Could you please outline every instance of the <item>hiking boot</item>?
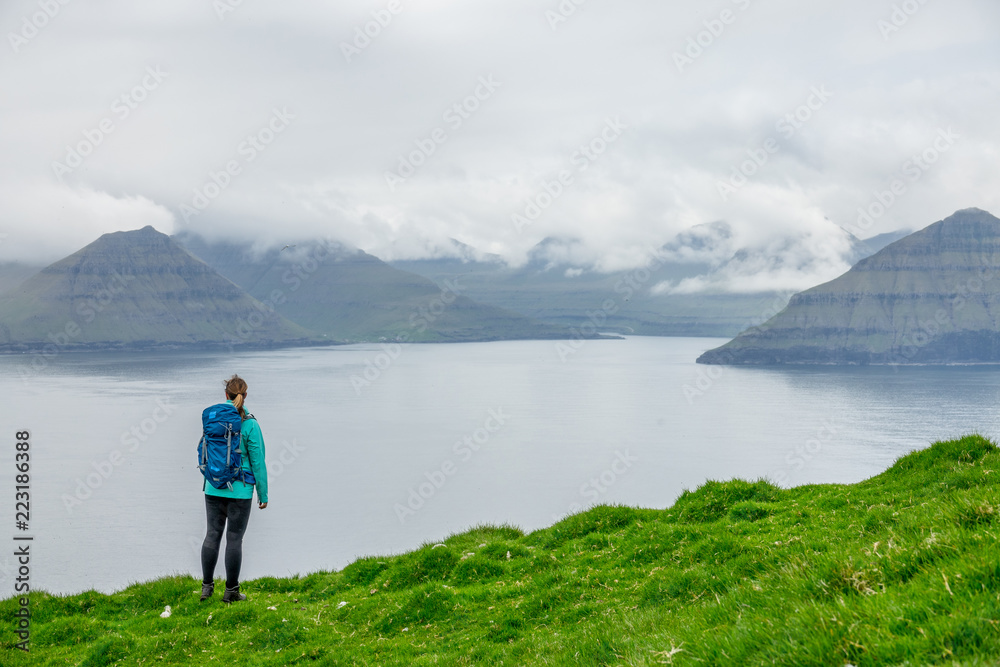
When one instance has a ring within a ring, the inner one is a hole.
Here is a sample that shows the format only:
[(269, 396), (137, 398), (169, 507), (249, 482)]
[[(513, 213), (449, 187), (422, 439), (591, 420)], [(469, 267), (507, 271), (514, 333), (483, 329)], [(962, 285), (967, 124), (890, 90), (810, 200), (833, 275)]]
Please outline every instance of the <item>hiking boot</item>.
[(202, 583), (202, 591), (200, 600), (203, 601), (207, 599), (213, 595), (214, 589), (214, 583)]
[(225, 603), (231, 603), (237, 601), (245, 601), (247, 598), (245, 594), (240, 593), (239, 589), (239, 585), (232, 588), (226, 588), (222, 600)]

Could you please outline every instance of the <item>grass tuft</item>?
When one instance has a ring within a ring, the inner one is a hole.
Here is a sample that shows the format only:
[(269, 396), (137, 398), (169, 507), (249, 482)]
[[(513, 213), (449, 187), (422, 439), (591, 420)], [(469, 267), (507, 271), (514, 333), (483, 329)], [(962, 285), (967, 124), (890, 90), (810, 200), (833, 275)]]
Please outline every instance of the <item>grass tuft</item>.
[(766, 503), (774, 502), (783, 491), (766, 480), (751, 482), (736, 479), (728, 482), (709, 481), (695, 491), (684, 491), (678, 499), (674, 506), (680, 520), (686, 522), (709, 523), (719, 520), (735, 507), (747, 502)]

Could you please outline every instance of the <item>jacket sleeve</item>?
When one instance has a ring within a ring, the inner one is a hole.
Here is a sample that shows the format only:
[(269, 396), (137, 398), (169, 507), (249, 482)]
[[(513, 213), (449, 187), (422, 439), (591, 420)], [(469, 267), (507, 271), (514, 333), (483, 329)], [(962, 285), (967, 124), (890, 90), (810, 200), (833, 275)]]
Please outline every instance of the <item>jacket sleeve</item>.
[(251, 470), (256, 480), (256, 489), (258, 501), (262, 503), (268, 502), (268, 484), (265, 460), (265, 447), (260, 427), (256, 420), (249, 420), (250, 427), (245, 434), (247, 449)]

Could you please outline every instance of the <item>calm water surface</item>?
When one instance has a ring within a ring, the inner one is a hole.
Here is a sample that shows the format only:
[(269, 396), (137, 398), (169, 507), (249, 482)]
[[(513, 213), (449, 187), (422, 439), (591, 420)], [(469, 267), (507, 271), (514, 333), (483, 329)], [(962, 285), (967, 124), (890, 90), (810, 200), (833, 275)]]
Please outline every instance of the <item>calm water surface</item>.
[[(222, 380), (237, 371), (249, 381), (248, 407), (258, 418), (265, 437), (270, 478), (270, 506), (253, 512), (245, 540), (243, 579), (339, 569), (361, 555), (401, 552), (483, 523), (511, 523), (527, 531), (547, 526), (565, 514), (598, 502), (665, 508), (683, 491), (711, 479), (768, 477), (785, 484), (858, 481), (880, 472), (902, 454), (935, 441), (976, 431), (994, 439), (1000, 432), (996, 408), (1000, 394), (1000, 371), (992, 368), (830, 368), (762, 369), (699, 367), (692, 360), (721, 340), (636, 337), (621, 341), (591, 341), (563, 359), (553, 341), (407, 346), (391, 361), (379, 345), (235, 354), (62, 355), (32, 377), (20, 377), (25, 357), (0, 357), (0, 420), (10, 443), (17, 428), (32, 432), (32, 585), (55, 592), (110, 591), (173, 572), (200, 575), (199, 551), (204, 532), (204, 504), (195, 451), (202, 408), (222, 399)], [(2, 523), (13, 537), (13, 446), (1, 460)], [(13, 595), (13, 557), (0, 557), (0, 598)]]

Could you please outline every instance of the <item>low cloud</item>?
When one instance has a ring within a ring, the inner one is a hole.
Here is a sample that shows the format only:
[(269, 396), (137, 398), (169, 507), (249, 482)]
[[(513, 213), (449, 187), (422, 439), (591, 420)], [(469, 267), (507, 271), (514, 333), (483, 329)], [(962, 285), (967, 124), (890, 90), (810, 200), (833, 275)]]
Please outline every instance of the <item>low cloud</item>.
[(59, 259), (92, 242), (105, 233), (135, 229), (150, 225), (168, 235), (174, 230), (174, 216), (167, 208), (141, 196), (117, 196), (82, 186), (73, 186), (40, 182), (0, 186), (0, 201), (4, 201), (4, 209), (0, 216), (0, 232), (4, 235), (0, 244), (0, 261), (43, 265)]
[[(409, 3), (348, 63), (341, 50), (385, 3), (305, 5), (242, 2), (220, 17), (211, 4), (189, 0), (141, 9), (123, 0), (68, 4), (26, 45), (1, 60), (0, 87), (12, 91), (0, 130), (0, 182), (8, 204), (0, 219), (0, 258), (51, 262), (106, 232), (152, 224), (164, 232), (175, 227), (214, 238), (257, 239), (278, 245), (307, 238), (333, 238), (385, 259), (494, 254), (519, 267), (545, 238), (575, 240), (557, 260), (610, 273), (647, 263), (650, 250), (703, 223), (726, 222), (733, 237), (711, 249), (678, 248), (677, 261), (712, 265), (702, 280), (669, 289), (747, 289), (746, 285), (805, 285), (838, 270), (836, 229), (856, 226), (859, 210), (896, 179), (904, 162), (927, 148), (941, 129), (950, 127), (962, 137), (868, 229), (870, 235), (902, 228), (918, 229), (970, 205), (1000, 213), (1000, 195), (992, 181), (1000, 135), (992, 110), (1000, 106), (1000, 6), (992, 0), (927, 3), (886, 39), (878, 25), (893, 9), (861, 0), (738, 2), (738, 18), (680, 73), (673, 59), (720, 11), (697, 2), (584, 3), (554, 30), (544, 12), (554, 6), (523, 0)], [(81, 166), (57, 181), (51, 166), (107, 117), (115, 124)], [(529, 226), (519, 229), (510, 220), (565, 172), (573, 178)], [(234, 159), (241, 168), (202, 211), (184, 221), (181, 212)], [(270, 141), (266, 128), (276, 108), (295, 116), (252, 160), (240, 148), (249, 136)], [(16, 32), (38, 4), (23, 0), (0, 6), (0, 27)], [(422, 146), (419, 169), (391, 191), (384, 175)], [(146, 82), (151, 69), (164, 74), (136, 94), (144, 99), (125, 118), (111, 106)], [(754, 155), (761, 164), (743, 170), (746, 181), (724, 199), (719, 188)], [(598, 140), (609, 119), (620, 117), (627, 128), (604, 147)], [(732, 259), (740, 249), (779, 253), (780, 261), (742, 260)], [(489, 95), (471, 100), (484, 78), (501, 84)], [(446, 116), (457, 103), (465, 114), (459, 127)], [(447, 139), (426, 148), (439, 127)]]

